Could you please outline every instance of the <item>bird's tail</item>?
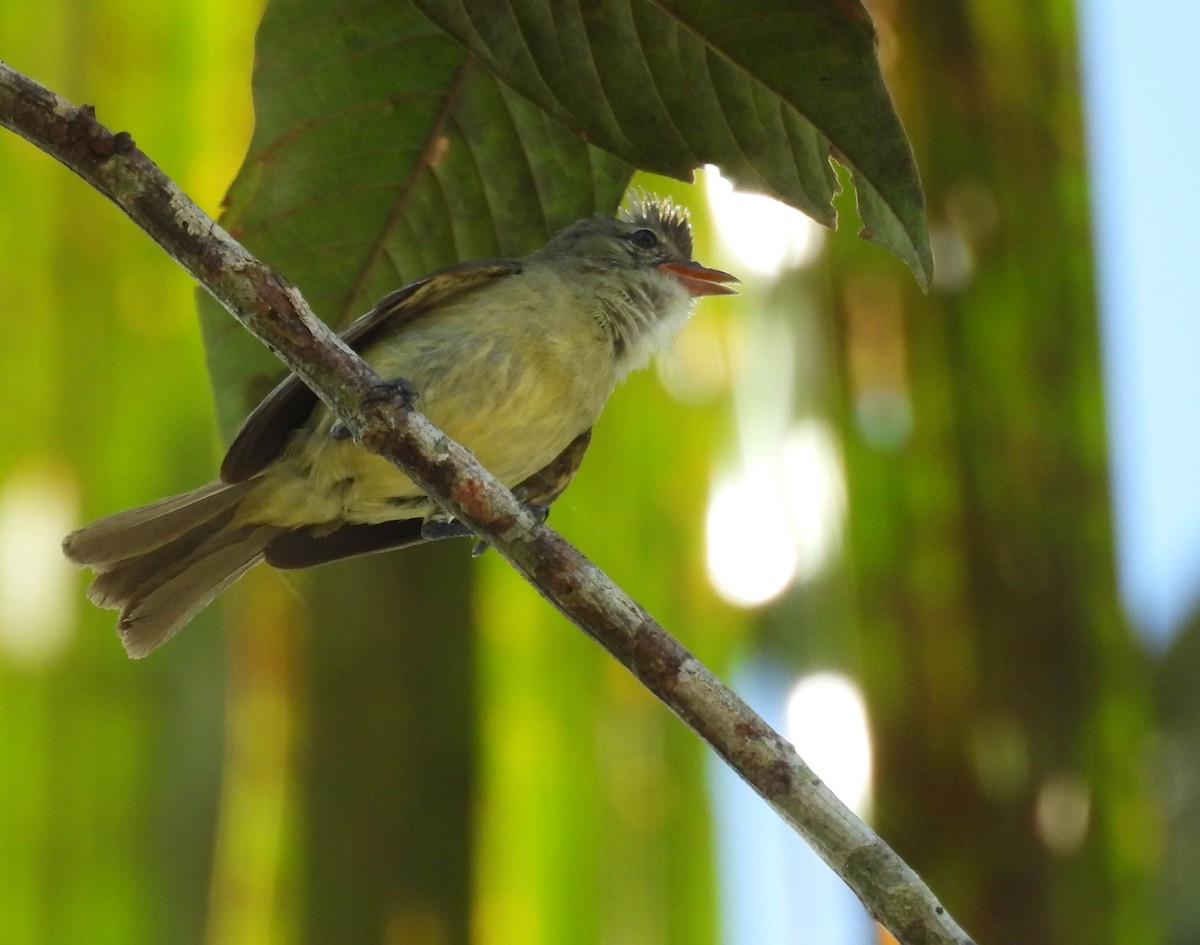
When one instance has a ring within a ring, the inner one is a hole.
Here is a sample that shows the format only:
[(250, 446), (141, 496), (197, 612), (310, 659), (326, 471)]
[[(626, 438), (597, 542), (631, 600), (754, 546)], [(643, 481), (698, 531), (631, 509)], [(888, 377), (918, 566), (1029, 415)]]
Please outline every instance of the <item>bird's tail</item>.
[(236, 522), (237, 507), (253, 487), (253, 479), (234, 484), (212, 483), (193, 491), (102, 518), (66, 536), (62, 546), (68, 558), (97, 572), (87, 594), (96, 605), (120, 611), (118, 630), (127, 653), (134, 658), (143, 657), (172, 637), (183, 625), (263, 557), (267, 544), (286, 529), (276, 526)]

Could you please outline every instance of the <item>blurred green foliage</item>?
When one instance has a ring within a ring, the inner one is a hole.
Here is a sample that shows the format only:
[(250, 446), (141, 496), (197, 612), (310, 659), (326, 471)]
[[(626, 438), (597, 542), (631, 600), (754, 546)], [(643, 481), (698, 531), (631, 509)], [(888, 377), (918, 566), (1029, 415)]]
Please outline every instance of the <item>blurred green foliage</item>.
[(861, 666), (876, 737), (879, 822), (896, 824), (894, 842), (939, 893), (952, 914), (978, 937), (1027, 942), (1159, 942), (1154, 893), (1158, 842), (1148, 757), (1151, 720), (1149, 668), (1117, 600), (1108, 484), (1098, 325), (1091, 261), (1080, 85), (1072, 3), (1001, 5), (978, 1), (906, 0), (881, 21), (891, 49), (892, 79), (922, 169), (938, 269), (930, 296), (917, 295), (903, 274), (844, 239), (836, 240), (833, 301), (845, 374), (841, 410), (851, 504), (850, 533)]
[[(90, 608), (82, 594), (85, 579), (57, 560), (55, 531), (95, 515), (193, 486), (214, 467), (217, 445), (190, 280), (114, 208), (46, 156), (8, 132), (0, 136), (0, 305), (0, 500), (4, 505), (5, 587), (0, 662), (0, 940), (11, 943), (200, 941), (204, 940), (223, 756), (223, 665), (215, 611), (175, 654), (137, 670), (114, 647), (112, 615)], [(215, 211), (249, 139), (251, 119), (248, 88), (255, 9), (248, 4), (48, 3), (0, 6), (4, 60), (77, 102), (89, 102), (113, 129), (129, 128), (139, 143), (208, 210)]]

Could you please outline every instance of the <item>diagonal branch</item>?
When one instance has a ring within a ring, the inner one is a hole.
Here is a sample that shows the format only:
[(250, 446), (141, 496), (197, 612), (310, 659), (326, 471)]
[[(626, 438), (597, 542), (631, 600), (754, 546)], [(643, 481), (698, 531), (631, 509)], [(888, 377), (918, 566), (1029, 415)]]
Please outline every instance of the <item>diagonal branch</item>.
[(115, 203), (335, 410), (365, 447), (391, 460), (450, 512), (482, 536), (567, 617), (610, 652), (750, 784), (856, 892), (870, 913), (905, 945), (971, 945), (971, 940), (942, 908), (919, 877), (819, 780), (794, 749), (605, 575), (559, 535), (540, 523), (461, 446), (451, 441), (420, 414), (380, 396), (382, 379), (315, 317), (296, 289), (253, 257), (193, 203), (136, 147), (127, 133), (114, 134), (96, 121), (91, 106), (76, 107), (0, 62), (0, 122), (64, 164)]

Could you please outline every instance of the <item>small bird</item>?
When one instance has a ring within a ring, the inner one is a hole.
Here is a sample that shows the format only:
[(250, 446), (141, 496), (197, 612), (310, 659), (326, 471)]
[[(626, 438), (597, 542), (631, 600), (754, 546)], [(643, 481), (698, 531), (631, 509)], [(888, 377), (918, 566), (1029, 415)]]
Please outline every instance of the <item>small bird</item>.
[[(636, 193), (618, 217), (578, 220), (525, 258), (468, 262), (444, 269), (389, 294), (340, 334), (382, 377), (417, 396), (419, 409), (447, 435), (472, 450), (479, 462), (533, 508), (546, 509), (566, 487), (582, 460), (594, 425), (616, 384), (663, 347), (688, 318), (695, 297), (733, 293), (734, 276), (693, 262), (691, 229), (685, 212), (670, 201)], [(297, 568), (470, 532), (447, 516), (394, 465), (353, 441), (346, 426), (293, 374), (276, 387), (245, 420), (221, 464), (220, 479), (190, 492), (99, 519), (68, 535), (62, 543), (66, 557), (97, 572), (87, 595), (99, 607), (119, 610), (118, 630), (128, 655), (140, 659), (165, 642), (220, 593), (261, 560), (279, 568)]]

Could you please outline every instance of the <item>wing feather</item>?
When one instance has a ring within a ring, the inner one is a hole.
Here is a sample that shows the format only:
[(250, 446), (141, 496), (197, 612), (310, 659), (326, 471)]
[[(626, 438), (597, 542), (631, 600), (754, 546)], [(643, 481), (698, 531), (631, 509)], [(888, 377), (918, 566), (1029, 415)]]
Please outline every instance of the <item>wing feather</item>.
[[(254, 410), (243, 423), (224, 458), (220, 472), (221, 481), (230, 484), (240, 482), (257, 475), (279, 456), (294, 431), (305, 423), (317, 403), (317, 398), (298, 375), (290, 374)], [(356, 350), (361, 350), (385, 328), (391, 330), (432, 307), (462, 293), (473, 291), (490, 281), (520, 273), (522, 266), (518, 260), (486, 260), (455, 265), (389, 293), (370, 310), (340, 333), (341, 339)]]
[[(344, 524), (330, 532), (316, 533), (311, 528), (300, 528), (287, 531), (272, 539), (265, 549), (266, 561), (274, 567), (284, 569), (305, 568), (337, 560), (402, 548), (423, 543), (422, 520), (415, 518), (377, 524)], [(581, 434), (554, 460), (544, 468), (515, 487), (514, 494), (522, 501), (530, 504), (548, 506), (561, 495), (579, 468), (591, 438), (591, 428)]]

